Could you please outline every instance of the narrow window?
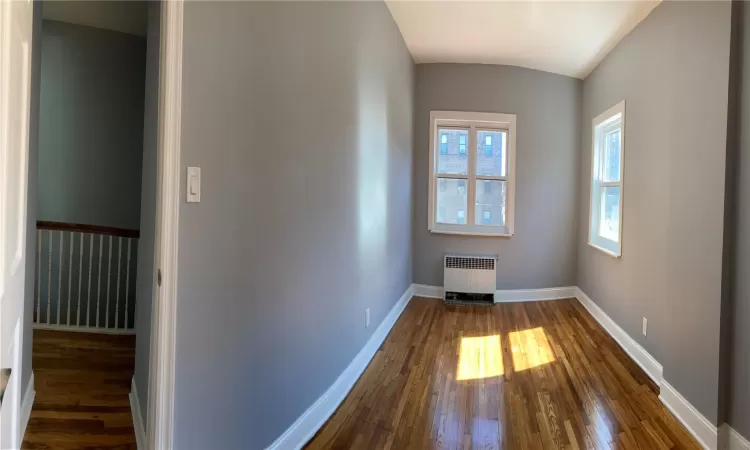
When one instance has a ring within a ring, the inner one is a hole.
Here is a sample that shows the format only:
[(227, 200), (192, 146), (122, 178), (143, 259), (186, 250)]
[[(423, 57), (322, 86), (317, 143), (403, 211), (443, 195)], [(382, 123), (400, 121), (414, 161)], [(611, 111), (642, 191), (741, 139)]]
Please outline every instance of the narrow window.
[(622, 246), (621, 232), (622, 228), (623, 164), (625, 147), (624, 142), (625, 118), (625, 102), (623, 101), (593, 119), (592, 130), (592, 171), (589, 228), (589, 244), (615, 257), (620, 257)]
[(467, 136), (463, 134), (459, 136), (459, 154), (463, 156), (467, 155), (467, 145), (466, 140)]
[(492, 135), (486, 135), (485, 138), (485, 157), (490, 158), (491, 158), (493, 153), (492, 144)]
[(490, 225), (491, 223), (491, 213), (489, 210), (485, 210), (483, 213), (483, 225)]

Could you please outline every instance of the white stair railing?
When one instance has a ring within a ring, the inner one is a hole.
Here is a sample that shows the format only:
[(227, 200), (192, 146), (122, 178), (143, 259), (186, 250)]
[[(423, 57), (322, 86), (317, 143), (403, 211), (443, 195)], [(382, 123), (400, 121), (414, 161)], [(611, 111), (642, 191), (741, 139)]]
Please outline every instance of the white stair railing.
[(139, 231), (107, 227), (39, 221), (37, 225), (37, 255), (34, 318), (35, 328), (125, 334), (134, 333), (136, 295), (136, 270)]

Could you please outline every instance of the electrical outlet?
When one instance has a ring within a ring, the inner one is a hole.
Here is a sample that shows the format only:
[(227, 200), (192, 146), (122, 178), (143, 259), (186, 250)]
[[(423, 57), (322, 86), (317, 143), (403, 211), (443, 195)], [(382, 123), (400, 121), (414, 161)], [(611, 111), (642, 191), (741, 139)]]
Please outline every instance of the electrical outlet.
[(648, 323), (647, 318), (644, 317), (643, 319), (643, 323), (642, 332), (645, 337), (647, 334)]
[(369, 327), (370, 321), (370, 310), (368, 307), (365, 312), (365, 326), (368, 327)]

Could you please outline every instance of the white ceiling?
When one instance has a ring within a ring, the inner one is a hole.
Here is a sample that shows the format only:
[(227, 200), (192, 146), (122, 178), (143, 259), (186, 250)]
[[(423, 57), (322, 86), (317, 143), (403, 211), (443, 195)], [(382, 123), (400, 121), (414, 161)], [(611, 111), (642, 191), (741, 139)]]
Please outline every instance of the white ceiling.
[(654, 9), (662, 0), (596, 1), (460, 1), (404, 1), (386, 0), (387, 4), (416, 63), (476, 63), (509, 65), (541, 70), (584, 79), (617, 43)]
[(43, 18), (46, 19), (111, 30), (142, 36), (146, 36), (147, 28), (147, 3), (143, 1), (74, 1), (44, 0), (43, 5)]

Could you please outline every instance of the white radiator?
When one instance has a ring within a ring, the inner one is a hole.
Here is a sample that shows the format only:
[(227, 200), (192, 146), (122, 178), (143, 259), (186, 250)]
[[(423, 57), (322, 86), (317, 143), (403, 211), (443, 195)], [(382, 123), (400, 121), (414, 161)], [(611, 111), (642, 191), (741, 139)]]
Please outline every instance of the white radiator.
[(456, 294), (490, 294), (494, 295), (496, 288), (496, 257), (492, 256), (480, 256), (446, 255), (444, 259), (444, 288), (447, 301), (451, 293), (455, 297)]

